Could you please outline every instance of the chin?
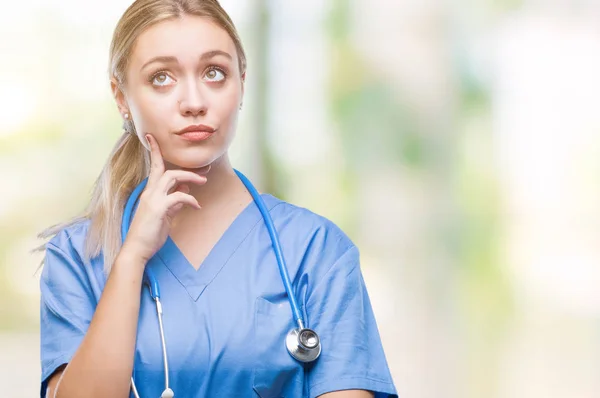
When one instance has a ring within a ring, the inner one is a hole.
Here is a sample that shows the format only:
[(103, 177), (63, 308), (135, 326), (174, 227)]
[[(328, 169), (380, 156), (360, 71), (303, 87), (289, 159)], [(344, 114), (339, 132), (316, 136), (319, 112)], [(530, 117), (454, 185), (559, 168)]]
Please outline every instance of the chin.
[(204, 161), (201, 159), (193, 160), (189, 160), (185, 159), (187, 160), (176, 160), (172, 162), (168, 162), (170, 163), (174, 166), (178, 168), (187, 169), (199, 169), (203, 167), (205, 167), (211, 164), (213, 162), (208, 161)]
[(192, 170), (193, 169), (199, 169), (213, 164), (219, 157), (214, 153), (207, 154), (209, 153), (198, 153), (194, 154), (187, 154), (184, 156), (172, 157), (170, 160), (164, 159), (174, 166), (179, 168)]

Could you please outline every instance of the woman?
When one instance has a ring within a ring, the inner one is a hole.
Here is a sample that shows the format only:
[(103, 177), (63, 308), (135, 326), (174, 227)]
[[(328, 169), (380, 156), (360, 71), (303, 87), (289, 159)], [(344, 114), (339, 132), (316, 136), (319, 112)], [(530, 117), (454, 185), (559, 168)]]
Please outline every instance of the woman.
[[(244, 91), (246, 60), (241, 43), (231, 20), (216, 0), (138, 0), (124, 13), (115, 30), (110, 51), (111, 86), (125, 129), (99, 178), (86, 213), (80, 218), (42, 233), (53, 238), (48, 242), (41, 280), (41, 329), (42, 397), (158, 397), (206, 397), (379, 397), (396, 395), (360, 269), (358, 250), (347, 236), (329, 220), (267, 194), (260, 194), (277, 230), (295, 298), (306, 326), (317, 332), (323, 352), (313, 362), (298, 361), (286, 349), (286, 334), (296, 326), (266, 225), (249, 189), (231, 166), (227, 152), (233, 138)], [(145, 180), (147, 184), (137, 202), (127, 234), (121, 234), (122, 216), (131, 194)], [(160, 324), (152, 294), (143, 282), (151, 271), (160, 285), (164, 315)]]

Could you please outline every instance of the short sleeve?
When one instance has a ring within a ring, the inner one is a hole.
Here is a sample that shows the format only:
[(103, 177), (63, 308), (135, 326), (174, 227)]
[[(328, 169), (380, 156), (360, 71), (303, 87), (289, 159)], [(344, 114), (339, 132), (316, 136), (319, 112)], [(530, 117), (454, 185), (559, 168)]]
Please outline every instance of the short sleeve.
[(58, 367), (69, 362), (78, 348), (90, 324), (96, 304), (90, 281), (90, 275), (65, 234), (61, 234), (47, 244), (44, 264), (40, 280), (41, 300), (40, 304), (41, 380), (41, 397), (45, 398), (48, 379)]
[(359, 251), (353, 244), (340, 256), (310, 293), (306, 303), (306, 312), (309, 317), (309, 326), (319, 334), (322, 347), (321, 355), (308, 372), (309, 397), (313, 398), (328, 392), (353, 389), (373, 391), (376, 398), (397, 397), (397, 393), (390, 374), (373, 311), (360, 267)]

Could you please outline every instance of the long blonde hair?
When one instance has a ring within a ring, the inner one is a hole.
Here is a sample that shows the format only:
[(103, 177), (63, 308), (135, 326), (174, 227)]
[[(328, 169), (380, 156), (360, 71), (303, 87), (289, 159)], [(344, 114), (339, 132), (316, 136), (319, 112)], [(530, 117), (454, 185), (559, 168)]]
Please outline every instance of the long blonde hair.
[[(95, 183), (89, 204), (80, 215), (64, 223), (52, 226), (40, 233), (38, 238), (49, 239), (65, 228), (86, 220), (90, 220), (83, 256), (88, 260), (103, 253), (104, 269), (107, 275), (121, 247), (121, 220), (126, 200), (134, 189), (149, 173), (149, 155), (137, 136), (133, 122), (127, 120), (124, 124), (124, 132), (116, 144)], [(121, 88), (125, 87), (128, 62), (137, 39), (144, 30), (159, 22), (188, 15), (193, 15), (208, 18), (228, 32), (236, 47), (239, 63), (240, 75), (246, 71), (246, 59), (243, 47), (234, 24), (217, 0), (136, 0), (125, 12), (116, 26), (110, 47), (109, 68), (110, 79), (114, 79)], [(44, 250), (44, 244), (37, 249)]]

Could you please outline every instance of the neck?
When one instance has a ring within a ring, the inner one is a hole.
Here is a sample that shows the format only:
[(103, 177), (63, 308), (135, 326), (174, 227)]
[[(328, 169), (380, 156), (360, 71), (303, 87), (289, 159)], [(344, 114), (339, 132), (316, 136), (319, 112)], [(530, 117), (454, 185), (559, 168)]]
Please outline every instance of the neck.
[[(194, 196), (202, 208), (201, 213), (205, 216), (221, 211), (226, 207), (234, 203), (241, 203), (245, 204), (249, 203), (252, 199), (242, 182), (236, 174), (232, 167), (227, 152), (223, 156), (211, 163), (209, 170), (199, 169), (197, 172), (207, 177), (207, 182), (201, 186), (190, 184), (190, 195)], [(197, 211), (188, 207), (184, 207), (178, 214), (176, 218), (181, 220), (187, 217), (192, 217), (196, 218), (198, 216)], [(175, 165), (168, 168), (177, 168)]]

